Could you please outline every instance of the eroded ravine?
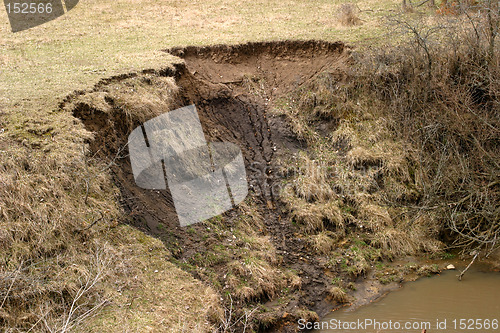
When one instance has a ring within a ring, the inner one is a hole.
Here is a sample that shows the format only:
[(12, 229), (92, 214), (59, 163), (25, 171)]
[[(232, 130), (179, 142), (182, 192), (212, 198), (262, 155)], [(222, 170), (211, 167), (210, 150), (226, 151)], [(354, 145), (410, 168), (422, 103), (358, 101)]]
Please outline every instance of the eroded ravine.
[[(89, 91), (77, 93), (67, 98), (61, 107), (69, 109), (95, 136), (89, 144), (94, 155), (106, 160), (114, 158), (113, 178), (121, 193), (120, 199), (130, 224), (161, 239), (172, 253), (174, 261), (181, 265), (193, 262), (192, 258), (212, 247), (221, 239), (207, 231), (207, 225), (201, 223), (185, 228), (180, 227), (169, 190), (145, 190), (136, 186), (126, 152), (127, 137), (133, 129), (149, 118), (186, 105), (196, 105), (207, 142), (225, 141), (236, 144), (243, 152), (250, 190), (249, 196), (263, 218), (265, 230), (259, 230), (264, 237), (269, 237), (279, 259), (274, 264), (294, 270), (301, 279), (300, 288), (296, 288), (287, 304), (279, 305), (272, 301), (274, 297), (268, 290), (245, 301), (266, 303), (270, 308), (278, 308), (270, 323), (261, 324), (261, 329), (283, 326), (288, 314), (299, 308), (311, 310), (322, 316), (332, 309), (336, 304), (326, 300), (325, 290), (331, 278), (324, 274), (324, 266), (317, 260), (307, 244), (300, 236), (274, 192), (280, 180), (275, 167), (279, 157), (305, 148), (304, 144), (295, 138), (285, 119), (269, 112), (279, 98), (296, 89), (327, 68), (333, 70), (346, 51), (344, 44), (312, 41), (288, 42), (254, 43), (235, 46), (190, 47), (166, 50), (171, 54), (181, 57), (183, 61), (163, 71), (149, 71), (117, 77), (102, 81)], [(222, 267), (226, 262), (216, 262), (210, 265), (217, 276), (206, 276), (203, 271), (191, 270), (195, 276), (209, 283), (218, 283), (226, 278)], [(224, 214), (223, 224), (231, 232), (242, 212), (234, 210)], [(229, 260), (244, 260), (239, 251), (228, 252)], [(133, 100), (133, 105), (122, 100)], [(141, 96), (132, 99), (134, 93)], [(169, 86), (171, 80), (176, 86)], [(163, 92), (156, 94), (155, 89)]]

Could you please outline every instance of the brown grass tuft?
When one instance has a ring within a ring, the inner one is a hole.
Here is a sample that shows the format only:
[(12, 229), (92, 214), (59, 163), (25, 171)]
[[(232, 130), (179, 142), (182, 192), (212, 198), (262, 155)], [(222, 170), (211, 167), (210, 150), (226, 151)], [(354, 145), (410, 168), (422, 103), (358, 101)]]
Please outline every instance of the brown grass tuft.
[(337, 286), (332, 286), (332, 287), (328, 289), (328, 293), (331, 298), (335, 301), (341, 303), (347, 303), (349, 299), (347, 293), (341, 288)]
[(337, 237), (333, 232), (327, 231), (323, 231), (315, 235), (310, 236), (309, 240), (310, 240), (311, 245), (316, 252), (322, 254), (329, 254), (335, 246)]
[(278, 269), (272, 266), (264, 260), (249, 256), (243, 262), (236, 260), (228, 264), (228, 278), (226, 283), (226, 287), (233, 291), (236, 299), (244, 301), (258, 300), (264, 298), (272, 298), (277, 295), (281, 288), (286, 285), (286, 276)]

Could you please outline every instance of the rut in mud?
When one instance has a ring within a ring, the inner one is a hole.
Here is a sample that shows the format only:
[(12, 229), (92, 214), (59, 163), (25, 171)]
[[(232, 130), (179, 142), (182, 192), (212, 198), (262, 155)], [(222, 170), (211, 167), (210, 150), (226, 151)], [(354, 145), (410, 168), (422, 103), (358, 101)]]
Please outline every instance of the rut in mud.
[[(307, 148), (304, 143), (296, 139), (284, 118), (270, 114), (270, 110), (286, 95), (309, 81), (326, 69), (332, 70), (348, 50), (343, 44), (314, 41), (283, 41), (283, 42), (249, 43), (244, 45), (176, 48), (165, 51), (185, 60), (161, 72), (147, 71), (143, 73), (120, 76), (102, 81), (91, 91), (77, 93), (67, 99), (62, 106), (70, 109), (96, 137), (89, 143), (92, 154), (108, 160), (118, 155), (126, 143), (131, 130), (141, 124), (142, 119), (130, 115), (123, 103), (114, 94), (115, 90), (127, 90), (127, 94), (134, 94), (134, 88), (130, 86), (130, 80), (139, 80), (145, 85), (151, 85), (153, 89), (166, 89), (160, 85), (155, 87), (155, 77), (174, 80), (177, 90), (171, 92), (173, 99), (166, 104), (171, 110), (184, 106), (194, 104), (197, 108), (206, 139), (210, 142), (225, 141), (238, 145), (243, 153), (249, 185), (249, 196), (256, 204), (266, 226), (262, 233), (271, 239), (282, 266), (292, 269), (302, 278), (301, 287), (295, 291), (289, 303), (284, 306), (268, 303), (269, 308), (278, 307), (277, 318), (260, 328), (282, 326), (288, 314), (300, 307), (315, 311), (322, 316), (336, 305), (326, 300), (326, 287), (330, 278), (324, 274), (324, 270), (297, 231), (275, 192), (277, 187), (276, 164), (279, 157)], [(220, 241), (206, 232), (207, 226), (202, 223), (182, 228), (179, 224), (169, 191), (147, 190), (136, 187), (128, 158), (116, 158), (111, 169), (114, 181), (121, 191), (120, 199), (130, 223), (136, 227), (163, 240), (172, 253), (174, 260), (182, 264)], [(234, 210), (224, 214), (224, 223), (232, 231), (232, 221), (238, 218), (238, 213)], [(249, 297), (248, 301), (267, 302), (271, 299), (269, 294), (264, 293), (255, 299)], [(149, 111), (158, 104), (147, 101), (141, 100)], [(238, 260), (239, 253), (229, 251), (228, 255)], [(153, 110), (153, 114), (162, 114), (168, 109)], [(194, 272), (201, 279), (211, 281), (207, 277)], [(222, 281), (226, 276), (216, 276), (215, 280)], [(218, 266), (225, 263), (214, 262), (215, 272)]]

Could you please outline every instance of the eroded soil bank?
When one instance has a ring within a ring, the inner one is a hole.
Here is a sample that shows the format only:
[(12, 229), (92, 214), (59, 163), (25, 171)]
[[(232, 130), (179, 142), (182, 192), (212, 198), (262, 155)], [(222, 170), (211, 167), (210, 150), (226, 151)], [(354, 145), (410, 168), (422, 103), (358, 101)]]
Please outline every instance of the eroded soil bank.
[[(291, 213), (290, 205), (282, 201), (283, 184), (289, 180), (286, 163), (310, 148), (308, 140), (298, 137), (287, 117), (274, 110), (288, 107), (287, 101), (293, 101), (293, 92), (308, 89), (327, 70), (329, 77), (341, 82), (350, 49), (345, 44), (316, 41), (284, 41), (231, 46), (191, 47), (165, 50), (184, 59), (161, 71), (147, 71), (103, 80), (91, 90), (72, 94), (60, 106), (69, 110), (95, 135), (89, 143), (92, 158), (107, 161), (115, 183), (120, 191), (119, 199), (125, 212), (126, 222), (162, 240), (171, 252), (170, 260), (219, 291), (226, 307), (240, 315), (249, 315), (248, 325), (259, 331), (297, 331), (297, 319), (317, 320), (335, 308), (354, 301), (353, 294), (357, 292), (357, 303), (367, 302), (395, 287), (410, 272), (423, 275), (438, 271), (439, 267), (415, 265), (394, 267), (381, 261), (388, 256), (362, 239), (344, 238), (346, 229), (366, 228), (361, 223), (363, 216), (351, 211), (362, 201), (338, 194), (339, 208), (332, 209), (330, 214), (316, 216), (312, 207), (310, 220), (319, 219), (321, 223), (321, 234), (312, 235), (302, 222), (309, 221), (304, 214)], [(247, 199), (238, 208), (205, 222), (180, 228), (169, 190), (143, 190), (135, 185), (126, 146), (129, 133), (145, 121), (170, 110), (192, 104), (196, 105), (207, 142), (225, 141), (238, 145), (243, 153), (250, 190)], [(357, 172), (380, 180), (384, 156), (358, 159), (349, 165)], [(339, 117), (320, 116), (321, 123), (315, 128), (314, 135), (320, 136), (339, 127)], [(355, 142), (345, 137), (335, 141), (339, 156), (348, 158)], [(375, 216), (386, 219), (384, 212), (377, 211), (367, 203), (365, 208)], [(336, 239), (336, 245), (321, 245), (322, 235), (326, 235), (327, 243)], [(214, 321), (221, 320), (224, 314), (214, 314)], [(304, 203), (313, 207), (315, 198)], [(242, 328), (243, 320), (233, 326)], [(344, 251), (331, 254), (336, 248)]]

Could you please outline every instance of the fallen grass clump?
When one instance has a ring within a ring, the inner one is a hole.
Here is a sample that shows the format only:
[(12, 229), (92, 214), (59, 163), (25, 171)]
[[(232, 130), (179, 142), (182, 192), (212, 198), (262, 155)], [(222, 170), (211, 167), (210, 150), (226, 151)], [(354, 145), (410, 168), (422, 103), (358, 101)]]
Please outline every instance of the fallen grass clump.
[(228, 264), (228, 278), (226, 286), (230, 289), (232, 295), (237, 299), (244, 301), (257, 300), (265, 298), (272, 299), (280, 292), (281, 288), (286, 285), (286, 278), (279, 268), (273, 267), (267, 262), (259, 258), (248, 256), (242, 261), (234, 261)]
[(334, 233), (330, 231), (323, 231), (315, 235), (310, 236), (309, 241), (312, 247), (317, 253), (325, 255), (330, 253), (335, 247), (338, 236)]
[[(290, 210), (292, 218), (301, 225), (306, 233), (321, 231), (327, 229), (332, 229), (341, 234), (344, 234), (344, 228), (343, 219), (339, 208), (335, 201), (309, 203), (302, 199), (297, 199), (290, 196), (287, 205)], [(286, 196), (283, 200), (287, 200)]]
[(336, 286), (332, 286), (328, 291), (329, 296), (335, 301), (342, 304), (343, 303), (347, 303), (349, 300), (347, 293), (341, 288)]
[(244, 242), (238, 251), (241, 259), (231, 260), (222, 271), (224, 272), (223, 281), (224, 285), (221, 291), (229, 293), (237, 304), (241, 304), (245, 302), (257, 301), (267, 299), (272, 300), (282, 293), (284, 289), (290, 291), (300, 287), (301, 283), (301, 279), (294, 273), (282, 267), (281, 266), (281, 259), (276, 253), (276, 248), (272, 243), (270, 237), (264, 235), (265, 228), (263, 219), (255, 204), (249, 199), (242, 203), (239, 208), (242, 213), (234, 230), (234, 234)]
[(237, 301), (252, 301), (264, 299), (273, 299), (280, 294), (284, 287), (297, 288), (300, 284), (300, 278), (294, 274), (281, 267), (281, 259), (276, 253), (276, 249), (271, 241), (270, 237), (265, 235), (265, 229), (264, 220), (255, 203), (248, 199), (240, 205), (241, 214), (235, 229), (234, 234), (241, 238), (244, 243), (244, 248), (239, 251), (241, 259), (233, 260), (227, 264), (227, 269), (224, 269), (225, 275), (227, 274), (226, 286), (222, 289), (227, 289)]
[(327, 168), (321, 161), (312, 160), (305, 154), (302, 151), (297, 158), (297, 162), (299, 167), (297, 176), (294, 180), (293, 189), (296, 195), (308, 202), (322, 202), (331, 200), (336, 198), (336, 194), (332, 189), (330, 185), (330, 180), (328, 179)]
[(417, 271), (417, 274), (421, 276), (431, 276), (432, 274), (436, 274), (440, 272), (439, 268), (437, 264), (434, 264), (430, 265), (424, 265), (420, 267)]

